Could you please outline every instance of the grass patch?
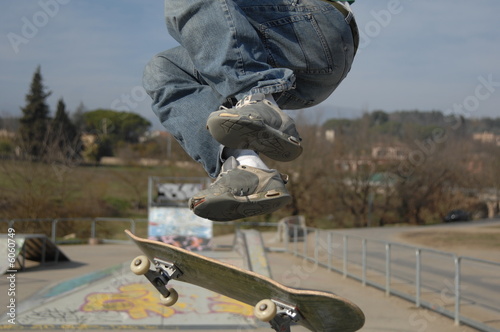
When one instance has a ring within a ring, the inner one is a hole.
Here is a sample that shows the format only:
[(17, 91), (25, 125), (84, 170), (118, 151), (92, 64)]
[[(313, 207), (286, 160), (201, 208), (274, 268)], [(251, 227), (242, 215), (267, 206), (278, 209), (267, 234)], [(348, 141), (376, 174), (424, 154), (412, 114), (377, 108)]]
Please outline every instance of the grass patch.
[(5, 161), (0, 164), (0, 185), (3, 189), (0, 193), (0, 218), (10, 219), (19, 218), (56, 218), (79, 217), (127, 217), (131, 216), (143, 218), (147, 217), (148, 178), (152, 176), (167, 177), (178, 177), (207, 176), (201, 168), (193, 163), (193, 167), (133, 167), (129, 166), (117, 167), (76, 165), (64, 167), (59, 165), (43, 163), (34, 163), (19, 161)]
[(490, 229), (494, 229), (500, 231), (500, 226), (485, 226), (484, 228)]
[(479, 232), (453, 231), (442, 232), (430, 231), (421, 231), (419, 232), (414, 232), (403, 234), (404, 238), (409, 240), (414, 243), (431, 247), (441, 248), (454, 247), (464, 247), (478, 249), (500, 249), (500, 232), (496, 232), (492, 231), (488, 232), (483, 231)]

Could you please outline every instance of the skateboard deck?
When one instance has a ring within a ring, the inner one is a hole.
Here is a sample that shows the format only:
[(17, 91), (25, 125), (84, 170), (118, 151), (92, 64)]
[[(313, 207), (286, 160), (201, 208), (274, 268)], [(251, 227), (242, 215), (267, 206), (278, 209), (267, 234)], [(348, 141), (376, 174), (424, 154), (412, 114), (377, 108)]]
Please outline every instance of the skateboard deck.
[[(136, 236), (127, 230), (126, 234), (130, 237), (149, 260), (145, 265), (146, 257), (138, 257), (132, 261), (131, 268), (136, 274), (144, 274), (160, 292), (164, 298), (169, 297), (175, 298), (166, 305), (172, 305), (176, 300), (176, 293), (173, 289), (167, 290), (165, 286), (169, 280), (173, 279), (199, 286), (255, 307), (254, 312), (259, 319), (270, 322), (272, 327), (276, 330), (288, 330), (292, 321), (313, 331), (357, 331), (363, 326), (365, 318), (363, 312), (352, 302), (331, 293), (321, 291), (297, 289), (287, 287), (267, 277), (176, 247), (161, 242), (144, 239)], [(149, 261), (155, 263), (156, 271), (149, 270)], [(143, 269), (147, 267), (148, 273)]]

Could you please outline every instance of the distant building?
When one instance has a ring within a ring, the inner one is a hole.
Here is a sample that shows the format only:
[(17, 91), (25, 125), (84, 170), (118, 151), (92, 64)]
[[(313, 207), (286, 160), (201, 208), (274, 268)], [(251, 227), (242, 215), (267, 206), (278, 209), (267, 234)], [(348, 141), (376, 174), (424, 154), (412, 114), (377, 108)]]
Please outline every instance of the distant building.
[(387, 160), (404, 160), (408, 155), (408, 149), (401, 145), (377, 145), (372, 147), (371, 153), (372, 159)]
[(335, 140), (335, 130), (331, 129), (329, 129), (325, 131), (325, 138), (328, 142), (333, 143)]
[(500, 146), (500, 136), (490, 132), (484, 132), (480, 133), (477, 133), (473, 134), (473, 140), (478, 141), (482, 143), (493, 144)]
[(408, 148), (402, 145), (374, 145), (371, 149), (371, 151), (363, 155), (349, 155), (333, 161), (337, 170), (345, 172), (356, 172), (362, 169), (367, 169), (374, 171), (377, 165), (387, 164), (392, 162), (404, 160), (408, 155), (409, 151)]
[(0, 138), (14, 138), (16, 134), (14, 133), (16, 132), (12, 132), (5, 129), (0, 129)]
[(143, 143), (156, 138), (163, 138), (167, 139), (171, 138), (171, 134), (167, 133), (169, 132), (158, 130), (155, 131), (147, 132), (142, 136), (139, 138), (139, 142)]
[(97, 138), (97, 135), (85, 133), (83, 133), (80, 138), (84, 146), (84, 147), (88, 147), (92, 145), (96, 142)]

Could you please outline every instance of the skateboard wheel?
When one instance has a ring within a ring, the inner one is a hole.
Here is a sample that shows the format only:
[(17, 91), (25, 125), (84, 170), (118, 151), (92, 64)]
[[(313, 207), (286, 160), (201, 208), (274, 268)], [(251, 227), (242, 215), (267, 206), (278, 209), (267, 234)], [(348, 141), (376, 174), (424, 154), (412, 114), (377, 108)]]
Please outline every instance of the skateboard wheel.
[(143, 255), (136, 257), (131, 263), (130, 267), (133, 273), (137, 275), (142, 275), (146, 274), (150, 267), (150, 262), (149, 260), (146, 256)]
[(178, 298), (178, 294), (176, 290), (172, 288), (169, 288), (170, 295), (166, 297), (163, 297), (160, 293), (160, 303), (166, 306), (172, 306), (177, 302)]
[(277, 310), (276, 304), (272, 301), (268, 299), (267, 299), (259, 301), (254, 308), (254, 314), (256, 318), (264, 322), (268, 322), (270, 321), (276, 316)]

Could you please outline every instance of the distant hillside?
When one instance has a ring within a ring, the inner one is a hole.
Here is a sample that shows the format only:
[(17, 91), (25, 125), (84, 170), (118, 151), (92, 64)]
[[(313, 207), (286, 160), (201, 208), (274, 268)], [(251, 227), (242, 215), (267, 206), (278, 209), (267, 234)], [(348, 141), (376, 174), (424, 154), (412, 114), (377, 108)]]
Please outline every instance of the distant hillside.
[(427, 112), (415, 110), (411, 111), (400, 111), (388, 113), (380, 110), (365, 114), (359, 118), (355, 119), (329, 119), (322, 125), (326, 129), (335, 129), (339, 134), (350, 135), (354, 135), (360, 130), (369, 131), (374, 134), (378, 134), (392, 136), (402, 139), (410, 137), (417, 138), (423, 138), (429, 136), (435, 128), (450, 128), (462, 135), (469, 136), (475, 133), (489, 132), (495, 134), (500, 134), (500, 118), (496, 118), (468, 119), (451, 115), (445, 115), (439, 111), (427, 111)]

